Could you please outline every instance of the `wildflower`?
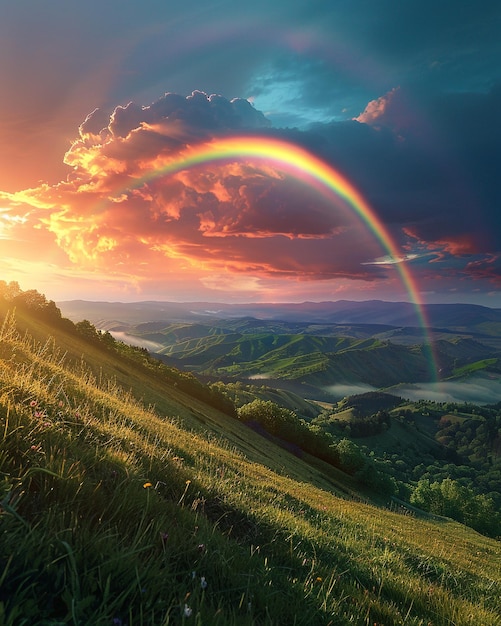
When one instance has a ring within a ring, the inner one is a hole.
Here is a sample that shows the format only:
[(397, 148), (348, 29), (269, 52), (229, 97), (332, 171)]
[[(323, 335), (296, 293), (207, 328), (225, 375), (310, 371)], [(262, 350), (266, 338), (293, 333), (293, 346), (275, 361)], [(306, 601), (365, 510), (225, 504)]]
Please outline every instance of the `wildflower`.
[(196, 571), (192, 571), (192, 579), (194, 580), (196, 577)]
[(147, 482), (143, 484), (143, 488), (147, 489), (148, 488), (152, 487), (152, 483), (151, 482)]
[(322, 577), (317, 577), (316, 580), (317, 583), (321, 583), (323, 581)]
[(30, 403), (30, 407), (33, 408), (37, 406), (37, 402), (36, 400), (32, 400)]
[(43, 417), (43, 413), (40, 411), (35, 411), (34, 413), (34, 417), (38, 418), (42, 418)]
[(201, 543), (202, 544), (198, 544), (197, 549), (198, 547), (199, 552), (205, 552), (206, 546), (205, 548), (205, 544)]
[(189, 479), (186, 480), (186, 484), (188, 487), (191, 483), (191, 480)]
[(204, 576), (202, 576), (200, 580), (200, 585), (202, 590), (205, 590), (207, 588), (208, 584)]
[(186, 604), (184, 606), (184, 610), (183, 612), (185, 617), (191, 617), (192, 613), (192, 609)]
[(169, 536), (167, 532), (160, 532), (160, 537), (162, 541), (163, 542), (165, 543), (168, 539)]

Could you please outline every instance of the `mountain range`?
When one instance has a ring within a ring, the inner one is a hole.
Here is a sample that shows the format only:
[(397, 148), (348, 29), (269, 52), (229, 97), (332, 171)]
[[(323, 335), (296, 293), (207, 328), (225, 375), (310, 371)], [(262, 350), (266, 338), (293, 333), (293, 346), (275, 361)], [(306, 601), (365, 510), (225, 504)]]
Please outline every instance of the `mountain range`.
[[(255, 303), (239, 304), (196, 302), (167, 302), (147, 301), (130, 303), (114, 302), (97, 302), (78, 300), (56, 302), (63, 313), (71, 319), (84, 317), (94, 323), (102, 319), (113, 319), (128, 323), (165, 320), (174, 321), (195, 321), (201, 318), (229, 319), (247, 317), (258, 319), (338, 324), (368, 324), (387, 325), (395, 327), (421, 327), (420, 316), (414, 304), (406, 302), (389, 302), (377, 300), (357, 301), (340, 300), (336, 301), (292, 303)], [(501, 325), (501, 309), (471, 304), (461, 304), (432, 304), (423, 306), (423, 311), (430, 327), (484, 332), (489, 335), (491, 325)], [(501, 334), (501, 330), (497, 327), (497, 333)]]

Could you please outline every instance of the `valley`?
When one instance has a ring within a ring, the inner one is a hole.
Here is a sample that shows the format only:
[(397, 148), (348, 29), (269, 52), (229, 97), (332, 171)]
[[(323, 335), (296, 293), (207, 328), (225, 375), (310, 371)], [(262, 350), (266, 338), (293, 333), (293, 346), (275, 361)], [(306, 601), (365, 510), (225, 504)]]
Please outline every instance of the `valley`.
[(197, 373), (206, 380), (233, 380), (260, 381), (293, 391), (308, 398), (327, 401), (338, 400), (358, 389), (390, 391), (413, 399), (426, 398), (439, 401), (471, 401), (480, 404), (494, 402), (501, 390), (501, 311), (473, 305), (430, 305), (426, 312), (432, 326), (426, 332), (419, 326), (413, 306), (407, 303), (358, 302), (305, 303), (294, 305), (214, 305), (209, 309), (208, 303), (97, 303), (72, 301), (60, 304), (64, 314), (75, 321), (88, 319), (99, 328), (130, 344), (144, 347), (168, 364)]

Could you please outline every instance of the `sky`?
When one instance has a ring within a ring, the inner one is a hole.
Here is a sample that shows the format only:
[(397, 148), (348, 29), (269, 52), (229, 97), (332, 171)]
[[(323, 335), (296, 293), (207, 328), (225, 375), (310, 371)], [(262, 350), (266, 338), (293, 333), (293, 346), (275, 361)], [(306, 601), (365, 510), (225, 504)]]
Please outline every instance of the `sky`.
[[(72, 0), (0, 0), (0, 251), (0, 280), (17, 281), (23, 289), (36, 289), (54, 300), (285, 302), (373, 299), (438, 303), (467, 302), (501, 308), (501, 5), (498, 0), (378, 0), (255, 0), (251, 3), (203, 0), (117, 0), (76, 2)], [(221, 159), (209, 156), (228, 143), (239, 146)], [(271, 158), (271, 148), (280, 142), (281, 158)], [(304, 168), (293, 158), (306, 154)]]

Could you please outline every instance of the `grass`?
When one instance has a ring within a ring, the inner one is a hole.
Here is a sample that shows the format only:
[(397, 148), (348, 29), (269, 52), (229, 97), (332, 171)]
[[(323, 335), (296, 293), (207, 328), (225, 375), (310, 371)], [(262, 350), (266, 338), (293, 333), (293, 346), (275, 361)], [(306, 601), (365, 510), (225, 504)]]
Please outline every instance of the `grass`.
[[(449, 626), (501, 624), (501, 544), (447, 519), (436, 521), (400, 514), (359, 499), (340, 499), (329, 475), (265, 441), (236, 421), (144, 374), (141, 369), (102, 354), (96, 367), (96, 355), (85, 345), (61, 336), (54, 340), (17, 333), (15, 316), (9, 315), (0, 331), (0, 473), (0, 625), (168, 625), (172, 624), (243, 625), (364, 625)], [(133, 386), (128, 390), (103, 371), (120, 373)], [(157, 399), (154, 407), (137, 398)], [(78, 351), (87, 353), (86, 359), (78, 358)]]
[(473, 373), (487, 369), (494, 366), (498, 364), (499, 358), (490, 358), (488, 359), (484, 359), (471, 364), (468, 364), (453, 370), (453, 375), (456, 377), (467, 375)]

